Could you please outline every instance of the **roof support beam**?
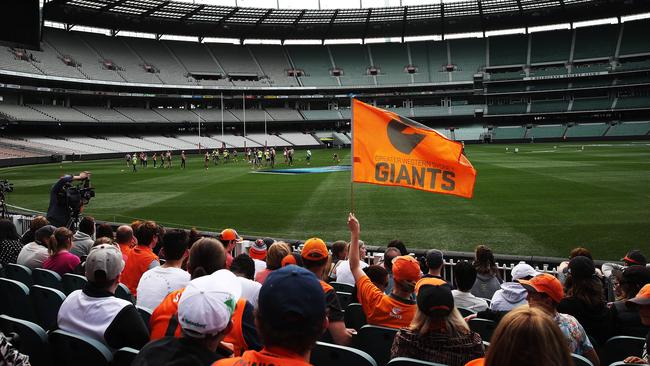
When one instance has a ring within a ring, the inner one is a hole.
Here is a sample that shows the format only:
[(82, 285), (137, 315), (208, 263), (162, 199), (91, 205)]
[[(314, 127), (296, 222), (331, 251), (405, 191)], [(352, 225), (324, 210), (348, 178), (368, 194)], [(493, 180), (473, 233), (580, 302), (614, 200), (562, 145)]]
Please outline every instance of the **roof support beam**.
[(484, 37), (485, 35), (485, 26), (483, 9), (482, 4), (482, 0), (477, 0), (477, 3), (480, 17), (481, 27)]
[(367, 37), (368, 30), (370, 21), (371, 14), (372, 12), (372, 8), (370, 8), (367, 13), (362, 40), (364, 40), (361, 42), (365, 44), (365, 40)]
[(338, 16), (339, 10), (340, 9), (336, 9), (330, 20), (326, 33), (325, 33), (322, 38), (322, 42), (324, 45), (324, 40), (329, 37), (327, 36), (329, 35), (337, 16)]
[(405, 40), (406, 28), (407, 22), (408, 6), (404, 6), (403, 13), (402, 25), (402, 29), (401, 40), (403, 44)]
[(233, 8), (232, 10), (217, 22), (217, 25), (221, 25), (236, 13), (239, 9), (240, 8)]
[(188, 19), (197, 14), (202, 10), (205, 8), (205, 4), (202, 4), (200, 5), (191, 11), (187, 13), (182, 17), (179, 19), (182, 21), (188, 20)]
[(106, 12), (112, 9), (117, 6), (119, 6), (125, 2), (127, 1), (125, 0), (119, 0), (113, 3), (110, 3), (99, 9), (99, 12), (102, 13)]
[(444, 6), (444, 2), (441, 1), (440, 3), (441, 19), (441, 35), (443, 42), (445, 39), (445, 23)]
[(164, 1), (158, 5), (140, 14), (141, 17), (146, 17), (154, 13), (163, 8), (171, 2), (169, 1)]

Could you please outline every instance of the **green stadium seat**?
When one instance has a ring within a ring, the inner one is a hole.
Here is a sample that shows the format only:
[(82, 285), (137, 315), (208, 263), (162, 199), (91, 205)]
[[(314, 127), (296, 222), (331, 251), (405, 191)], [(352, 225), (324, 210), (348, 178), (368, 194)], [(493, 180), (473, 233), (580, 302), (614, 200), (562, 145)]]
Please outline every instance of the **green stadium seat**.
[(363, 351), (353, 348), (322, 342), (317, 342), (311, 353), (310, 363), (315, 366), (329, 366), (333, 365), (340, 366), (379, 366), (372, 357)]
[(590, 111), (607, 110), (611, 110), (612, 100), (608, 97), (594, 97), (590, 98), (579, 98), (574, 99), (572, 106), (572, 111)]
[(140, 306), (136, 306), (136, 308), (142, 319), (147, 327), (150, 328), (150, 319), (153, 312), (153, 310)]
[(471, 330), (477, 333), (481, 336), (482, 340), (490, 342), (491, 337), (496, 327), (496, 322), (490, 320), (478, 318), (473, 318), (468, 321), (468, 325)]
[(526, 114), (528, 104), (524, 103), (513, 103), (511, 104), (495, 104), (487, 106), (487, 114), (490, 115), (515, 114)]
[(448, 53), (447, 42), (441, 42), (435, 41), (433, 42), (428, 42), (424, 43), (426, 46), (426, 56), (428, 60), (429, 74), (432, 82), (449, 82), (453, 74), (460, 79), (464, 79), (461, 75), (465, 72), (460, 65), (457, 65), (457, 71), (453, 72), (448, 72), (446, 67), (449, 62)]
[(358, 331), (362, 327), (367, 324), (366, 317), (361, 304), (357, 303), (350, 303), (345, 309), (345, 321), (346, 327), (354, 329)]
[(331, 282), (330, 285), (338, 292), (345, 292), (350, 293), (354, 292), (355, 288), (355, 287), (345, 283), (335, 282)]
[(607, 340), (601, 351), (602, 357), (602, 365), (608, 365), (614, 362), (621, 361), (630, 356), (634, 356), (641, 357), (646, 338), (625, 336), (616, 336)]
[(343, 74), (340, 78), (342, 86), (352, 86), (375, 85), (374, 78), (367, 74), (367, 69), (370, 65), (369, 55), (366, 46), (350, 44), (352, 45), (332, 45), (328, 46), (335, 64), (337, 68), (343, 69)]
[(73, 291), (82, 289), (86, 285), (87, 281), (86, 277), (80, 275), (69, 273), (67, 273), (62, 276), (62, 280), (61, 280), (65, 295), (69, 295)]
[(626, 97), (618, 98), (617, 103), (616, 101), (615, 109), (645, 109), (650, 108), (650, 97), (646, 96), (637, 96), (633, 97)]
[(134, 300), (133, 296), (127, 286), (121, 283), (119, 283), (117, 288), (115, 292), (115, 296), (122, 299), (126, 300), (134, 304)]
[(650, 52), (650, 40), (647, 36), (647, 32), (650, 27), (650, 20), (646, 19), (641, 20), (626, 22), (623, 25), (624, 29), (619, 52), (619, 55), (630, 55)]
[(586, 78), (582, 78), (571, 80), (571, 89), (587, 88), (598, 87), (610, 86), (612, 84), (612, 80), (608, 78), (595, 78), (590, 77)]
[(94, 366), (109, 366), (113, 358), (111, 351), (103, 344), (94, 339), (61, 330), (52, 331), (49, 338), (55, 362), (59, 366), (93, 365)]
[(346, 309), (347, 306), (354, 301), (354, 299), (352, 293), (344, 292), (337, 291), (336, 293), (340, 303), (342, 309)]
[(567, 74), (567, 68), (563, 65), (559, 66), (550, 66), (534, 68), (530, 70), (529, 74), (531, 77), (552, 76), (559, 75), (563, 75)]
[(30, 288), (30, 292), (29, 296), (34, 308), (36, 319), (36, 323), (46, 330), (54, 330), (57, 326), (57, 317), (59, 309), (64, 301), (66, 297), (62, 292), (56, 289), (46, 287), (38, 285), (34, 285)]
[(569, 59), (572, 40), (572, 32), (569, 30), (553, 30), (555, 31), (536, 32), (530, 34), (531, 49), (530, 64), (558, 61), (565, 61)]
[(631, 121), (627, 122), (624, 122), (611, 126), (609, 130), (607, 131), (606, 136), (643, 136), (648, 134), (650, 130), (650, 121)]
[(410, 74), (406, 73), (404, 69), (408, 62), (408, 57), (407, 44), (403, 43), (380, 43), (378, 44), (371, 44), (367, 45), (368, 51), (371, 53), (373, 66), (378, 67), (381, 73), (377, 77), (377, 81), (379, 85), (403, 85), (412, 83)]
[(474, 75), (486, 66), (486, 40), (482, 38), (474, 39), (470, 38), (468, 39), (460, 39), (448, 40), (450, 57), (451, 63), (457, 66), (457, 70), (452, 73), (452, 81), (472, 81)]
[(531, 91), (554, 90), (562, 90), (568, 88), (568, 81), (556, 81), (550, 80), (552, 81), (541, 81), (532, 83), (528, 85), (528, 89)]
[(528, 131), (526, 137), (531, 138), (561, 138), (566, 130), (566, 127), (563, 125), (540, 125), (532, 127)]
[(581, 124), (577, 124), (571, 127), (567, 131), (567, 137), (596, 137), (603, 136), (608, 129), (608, 125), (604, 123), (585, 123)]
[(437, 81), (433, 79), (438, 75), (429, 75), (438, 73), (436, 65), (439, 64), (437, 67), (441, 67), (446, 61), (446, 51), (445, 54), (445, 62), (438, 61), (443, 57), (439, 56), (433, 59), (430, 59), (427, 53), (428, 42), (408, 42), (406, 44), (411, 56), (411, 64), (417, 68), (417, 72), (412, 75), (415, 83), (428, 83)]
[(614, 55), (619, 35), (619, 25), (602, 25), (595, 27), (584, 27), (575, 29), (575, 42), (573, 60), (601, 58), (607, 58)]
[(388, 362), (386, 366), (446, 366), (438, 363), (429, 362), (421, 360), (414, 359), (406, 357), (398, 357), (393, 359)]
[(138, 355), (139, 351), (135, 349), (128, 347), (124, 347), (114, 352), (113, 358), (111, 366), (130, 366)]
[(51, 359), (50, 348), (48, 342), (48, 335), (41, 327), (34, 323), (24, 320), (15, 318), (4, 314), (0, 316), (0, 329), (5, 335), (13, 332), (19, 335), (19, 340), (14, 345), (19, 352), (29, 356), (30, 364), (34, 366), (44, 366), (52, 364)]
[(6, 277), (20, 282), (24, 284), (28, 287), (33, 284), (32, 271), (28, 267), (21, 265), (13, 263), (8, 263), (5, 268)]
[(531, 113), (547, 113), (566, 112), (569, 105), (569, 101), (565, 100), (532, 100), (531, 107)]
[(63, 286), (61, 280), (61, 276), (57, 273), (53, 271), (41, 268), (37, 268), (32, 271), (33, 284), (51, 288), (63, 291)]
[(646, 70), (650, 70), (650, 60), (619, 60), (620, 64), (616, 67), (615, 71), (619, 72), (620, 71), (625, 71)]
[(517, 139), (524, 139), (525, 128), (521, 126), (500, 126), (494, 128), (492, 132), (492, 138), (496, 140)]
[(580, 355), (574, 354), (572, 352), (571, 356), (573, 361), (574, 366), (593, 366), (593, 363), (586, 358)]
[(489, 45), (489, 66), (506, 65), (522, 65), (527, 63), (528, 38), (527, 35), (519, 34), (515, 34), (513, 35), (508, 35), (492, 37), (488, 37)]
[(522, 68), (522, 70), (510, 71), (502, 71), (494, 70), (489, 72), (490, 78), (490, 80), (494, 81), (509, 80), (513, 80), (522, 79), (526, 76), (525, 73)]
[(354, 340), (356, 347), (370, 355), (375, 360), (379, 366), (386, 365), (390, 359), (390, 351), (397, 329), (373, 325), (365, 325), (360, 328)]
[(421, 106), (419, 107), (414, 107), (413, 110), (414, 117), (427, 117), (444, 116), (449, 115), (449, 107), (431, 106)]
[[(5, 314), (12, 317), (33, 322), (36, 318), (34, 314), (32, 305), (29, 298), (29, 288), (24, 284), (18, 281), (7, 278), (0, 278), (0, 298), (4, 299), (0, 303), (0, 314)], [(11, 301), (6, 300), (11, 299)]]

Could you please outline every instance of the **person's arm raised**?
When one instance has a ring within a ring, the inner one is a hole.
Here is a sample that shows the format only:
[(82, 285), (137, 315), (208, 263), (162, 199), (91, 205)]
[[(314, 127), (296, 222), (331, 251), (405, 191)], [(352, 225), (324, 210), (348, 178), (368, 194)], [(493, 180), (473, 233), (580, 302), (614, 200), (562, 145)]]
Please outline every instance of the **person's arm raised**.
[(365, 274), (362, 270), (360, 264), (359, 245), (360, 229), (360, 225), (357, 219), (354, 214), (350, 213), (348, 219), (348, 226), (350, 230), (351, 236), (349, 252), (349, 258), (348, 258), (351, 271), (356, 282), (361, 277), (365, 276)]

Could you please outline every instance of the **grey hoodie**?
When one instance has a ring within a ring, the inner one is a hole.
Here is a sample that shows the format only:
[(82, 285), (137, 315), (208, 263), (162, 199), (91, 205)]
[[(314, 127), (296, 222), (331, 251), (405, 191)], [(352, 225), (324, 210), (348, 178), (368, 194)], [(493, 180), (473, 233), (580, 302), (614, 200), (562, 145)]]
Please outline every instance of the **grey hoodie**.
[(493, 295), (490, 307), (491, 311), (509, 311), (518, 306), (527, 304), (527, 291), (521, 284), (514, 282), (507, 282), (502, 284), (500, 289)]
[(80, 231), (78, 231), (73, 235), (72, 246), (70, 252), (78, 257), (87, 256), (94, 243), (94, 239), (87, 234)]

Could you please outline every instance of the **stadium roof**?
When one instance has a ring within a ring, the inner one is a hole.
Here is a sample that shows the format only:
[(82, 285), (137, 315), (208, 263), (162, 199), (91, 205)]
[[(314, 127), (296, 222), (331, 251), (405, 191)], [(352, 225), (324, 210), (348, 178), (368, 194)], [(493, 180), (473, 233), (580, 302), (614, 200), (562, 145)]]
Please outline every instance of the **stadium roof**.
[(164, 0), (50, 0), (44, 6), (44, 19), (62, 23), (129, 31), (204, 37), (219, 37), (243, 39), (329, 39), (387, 37), (396, 37), (473, 32), (528, 27), (626, 15), (650, 11), (650, 1), (644, 0), (463, 0), (451, 2), (437, 0), (434, 4), (380, 8), (334, 9), (287, 9), (234, 7)]

